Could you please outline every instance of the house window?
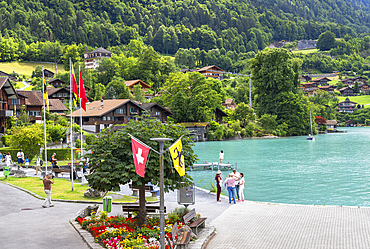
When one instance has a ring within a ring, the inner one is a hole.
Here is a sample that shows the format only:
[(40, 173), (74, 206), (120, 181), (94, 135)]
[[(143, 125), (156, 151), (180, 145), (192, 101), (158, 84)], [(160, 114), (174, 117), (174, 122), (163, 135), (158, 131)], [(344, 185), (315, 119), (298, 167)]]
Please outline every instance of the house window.
[(62, 97), (62, 93), (58, 93), (58, 97)]
[(89, 122), (89, 118), (88, 117), (84, 117), (83, 120), (83, 122)]
[(20, 99), (11, 99), (12, 106), (13, 105), (20, 105)]
[(133, 113), (137, 113), (137, 108), (130, 108), (130, 114)]
[(68, 97), (68, 94), (67, 93), (63, 93), (63, 97)]
[(40, 116), (40, 111), (30, 111), (30, 116)]
[(116, 113), (119, 114), (123, 114), (123, 110), (125, 109), (116, 109)]
[(104, 115), (102, 118), (102, 121), (106, 121), (106, 117)]
[(56, 97), (56, 94), (52, 94), (52, 97)]

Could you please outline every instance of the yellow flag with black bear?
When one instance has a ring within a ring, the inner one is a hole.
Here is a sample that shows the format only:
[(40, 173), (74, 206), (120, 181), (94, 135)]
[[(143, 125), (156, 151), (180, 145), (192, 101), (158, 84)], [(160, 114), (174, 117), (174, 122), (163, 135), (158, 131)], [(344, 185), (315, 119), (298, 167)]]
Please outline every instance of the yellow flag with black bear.
[(182, 146), (181, 137), (169, 148), (169, 150), (174, 166), (174, 167), (181, 177), (185, 175), (185, 171), (184, 154)]

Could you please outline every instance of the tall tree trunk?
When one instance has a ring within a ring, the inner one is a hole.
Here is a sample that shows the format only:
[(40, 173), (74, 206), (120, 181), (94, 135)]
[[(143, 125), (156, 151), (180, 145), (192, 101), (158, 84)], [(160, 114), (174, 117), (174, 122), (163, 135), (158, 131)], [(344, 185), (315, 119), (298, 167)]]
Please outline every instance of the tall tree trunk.
[(138, 225), (141, 226), (147, 223), (146, 215), (146, 211), (145, 190), (145, 184), (141, 186), (139, 190), (139, 206), (138, 221)]

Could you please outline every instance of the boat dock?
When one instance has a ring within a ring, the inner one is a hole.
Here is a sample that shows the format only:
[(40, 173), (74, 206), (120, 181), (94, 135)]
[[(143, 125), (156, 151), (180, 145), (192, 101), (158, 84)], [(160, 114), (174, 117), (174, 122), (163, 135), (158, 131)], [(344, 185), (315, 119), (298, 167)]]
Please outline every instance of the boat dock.
[[(233, 165), (228, 162), (228, 163), (210, 162), (209, 163), (205, 161), (201, 164), (193, 164), (192, 170), (230, 170), (234, 168)], [(235, 167), (237, 170), (237, 163), (235, 163)]]

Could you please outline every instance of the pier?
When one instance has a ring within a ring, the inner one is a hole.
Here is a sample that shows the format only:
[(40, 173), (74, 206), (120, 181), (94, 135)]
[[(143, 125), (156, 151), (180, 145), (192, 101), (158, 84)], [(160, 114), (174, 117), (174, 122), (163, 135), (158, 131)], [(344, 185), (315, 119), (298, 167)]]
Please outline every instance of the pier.
[[(234, 168), (233, 165), (228, 162), (228, 163), (210, 162), (206, 162), (206, 161), (201, 164), (193, 164), (193, 166), (192, 170), (230, 170)], [(235, 163), (235, 167), (237, 170), (237, 163)]]

